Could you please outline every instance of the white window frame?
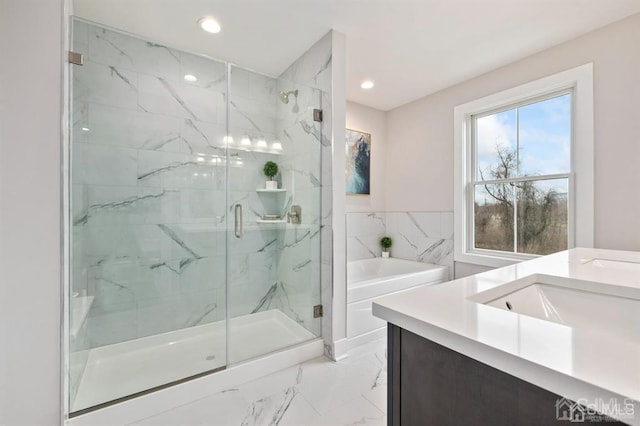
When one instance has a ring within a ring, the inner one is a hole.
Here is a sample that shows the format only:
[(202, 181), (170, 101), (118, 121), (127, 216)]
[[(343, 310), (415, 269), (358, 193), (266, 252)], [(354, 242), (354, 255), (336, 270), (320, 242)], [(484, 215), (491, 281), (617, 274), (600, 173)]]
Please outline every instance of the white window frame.
[(590, 63), (565, 71), (454, 107), (454, 141), (455, 176), (454, 189), (455, 195), (454, 206), (455, 242), (454, 261), (493, 267), (503, 267), (520, 261), (540, 257), (535, 255), (488, 250), (479, 250), (473, 248), (473, 201), (471, 184), (475, 175), (474, 140), (472, 136), (472, 116), (518, 104), (564, 90), (572, 92), (572, 118), (571, 169), (569, 175), (569, 183), (568, 218), (569, 224), (568, 247), (593, 247), (594, 231), (594, 152), (593, 95), (593, 64)]

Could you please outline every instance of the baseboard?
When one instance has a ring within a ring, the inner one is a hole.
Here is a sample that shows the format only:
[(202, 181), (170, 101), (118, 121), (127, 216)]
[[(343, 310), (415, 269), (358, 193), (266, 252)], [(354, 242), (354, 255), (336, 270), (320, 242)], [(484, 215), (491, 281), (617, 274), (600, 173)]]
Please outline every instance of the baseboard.
[(348, 357), (348, 351), (350, 348), (348, 339), (344, 338), (334, 342), (334, 361), (340, 361)]
[(365, 333), (359, 335), (348, 339), (347, 346), (347, 351), (355, 347), (377, 340), (385, 338), (387, 335), (387, 327), (382, 327), (369, 332)]

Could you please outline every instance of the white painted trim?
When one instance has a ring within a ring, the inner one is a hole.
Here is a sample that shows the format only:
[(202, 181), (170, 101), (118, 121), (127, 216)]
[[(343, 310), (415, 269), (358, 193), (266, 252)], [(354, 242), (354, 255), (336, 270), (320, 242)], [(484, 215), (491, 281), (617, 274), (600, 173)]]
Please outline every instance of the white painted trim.
[(472, 161), (469, 141), (471, 116), (507, 105), (521, 102), (527, 99), (571, 88), (573, 89), (573, 113), (574, 119), (572, 153), (572, 181), (576, 182), (570, 189), (574, 194), (573, 211), (568, 212), (574, 223), (574, 234), (569, 243), (569, 247), (593, 247), (594, 241), (594, 131), (593, 64), (589, 63), (454, 107), (454, 170), (455, 174), (454, 187), (454, 222), (456, 231), (454, 237), (454, 261), (494, 267), (501, 267), (531, 258), (531, 256), (504, 256), (499, 254), (471, 252), (467, 246), (470, 233), (470, 223), (467, 219), (467, 188), (471, 171), (468, 166)]
[(386, 326), (361, 334), (356, 336), (348, 339), (348, 350), (349, 350), (367, 343), (385, 338), (387, 335), (387, 326)]
[(334, 342), (334, 361), (340, 361), (348, 358), (348, 352), (351, 347), (347, 338), (344, 338)]
[(221, 391), (284, 369), (322, 355), (324, 350), (324, 344), (320, 338), (297, 346), (293, 348), (273, 353), (255, 360), (233, 366), (225, 370), (129, 400), (85, 414), (73, 418), (64, 423), (68, 426), (107, 426), (129, 424), (198, 400)]
[[(332, 144), (332, 198), (333, 264), (332, 331), (332, 340), (337, 347), (339, 340), (346, 338), (346, 218), (345, 173), (345, 148), (346, 106), (346, 39), (345, 35), (334, 30), (332, 34), (332, 132), (331, 136)], [(334, 346), (334, 357), (338, 358), (337, 350)]]

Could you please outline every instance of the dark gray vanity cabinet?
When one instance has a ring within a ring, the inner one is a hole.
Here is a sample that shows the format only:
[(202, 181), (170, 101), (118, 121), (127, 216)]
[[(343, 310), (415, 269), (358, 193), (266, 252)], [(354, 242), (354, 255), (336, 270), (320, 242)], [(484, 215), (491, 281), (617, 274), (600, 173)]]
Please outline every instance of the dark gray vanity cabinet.
[[(557, 420), (556, 402), (562, 397), (454, 351), (394, 325), (388, 325), (388, 426), (483, 426), (520, 425), (524, 426), (569, 425), (575, 424), (568, 420)], [(625, 424), (608, 419), (605, 424)]]

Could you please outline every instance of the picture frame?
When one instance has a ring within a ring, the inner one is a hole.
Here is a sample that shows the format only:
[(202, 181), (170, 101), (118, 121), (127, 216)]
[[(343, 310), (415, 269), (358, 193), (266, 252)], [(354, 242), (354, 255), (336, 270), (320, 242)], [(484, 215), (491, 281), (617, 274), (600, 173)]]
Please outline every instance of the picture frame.
[(346, 142), (345, 174), (346, 182), (345, 189), (347, 195), (370, 195), (370, 176), (371, 154), (371, 134), (366, 132), (350, 129), (346, 129)]

